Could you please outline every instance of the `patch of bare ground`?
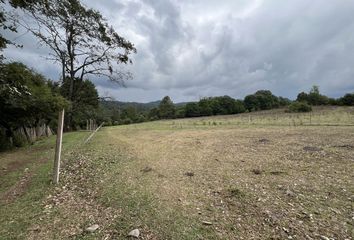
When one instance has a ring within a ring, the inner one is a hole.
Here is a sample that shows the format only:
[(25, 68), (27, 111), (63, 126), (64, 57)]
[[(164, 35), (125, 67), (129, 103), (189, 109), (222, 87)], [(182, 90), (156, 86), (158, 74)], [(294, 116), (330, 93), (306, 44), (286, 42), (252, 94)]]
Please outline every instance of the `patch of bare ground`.
[(38, 146), (34, 147), (31, 146), (24, 149), (18, 149), (3, 153), (0, 154), (1, 160), (0, 164), (2, 172), (0, 175), (5, 176), (10, 173), (19, 170), (24, 169), (28, 164), (36, 162), (42, 163), (47, 162), (48, 158), (41, 156), (40, 158), (38, 153), (40, 153), (46, 151), (54, 147), (50, 146), (46, 146), (48, 145), (39, 147)]
[(3, 193), (0, 193), (0, 202), (4, 203), (2, 204), (7, 204), (11, 203), (16, 200), (16, 198), (20, 197), (21, 196), (26, 192), (31, 180), (32, 175), (28, 168), (26, 168), (23, 175), (19, 181), (18, 181)]

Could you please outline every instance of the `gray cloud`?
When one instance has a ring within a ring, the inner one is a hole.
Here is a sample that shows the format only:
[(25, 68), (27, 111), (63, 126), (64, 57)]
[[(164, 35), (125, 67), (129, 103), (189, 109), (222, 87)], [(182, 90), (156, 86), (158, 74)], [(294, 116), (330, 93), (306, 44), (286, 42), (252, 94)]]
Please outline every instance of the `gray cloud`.
[[(228, 95), (240, 98), (259, 89), (269, 89), (279, 95), (294, 98), (299, 91), (306, 91), (314, 84), (318, 84), (323, 93), (336, 97), (354, 91), (354, 69), (352, 65), (354, 61), (354, 1), (350, 0), (339, 1), (303, 0), (292, 1), (234, 0), (217, 1), (207, 0), (192, 1), (182, 0), (139, 0), (103, 1), (83, 0), (87, 6), (98, 9), (120, 33), (136, 45), (138, 52), (133, 58), (134, 64), (125, 68), (134, 74), (134, 79), (126, 83), (129, 88), (121, 88), (102, 79), (94, 80), (102, 95), (107, 92), (121, 100), (146, 101), (160, 99), (165, 95), (169, 95), (176, 101), (196, 100), (204, 96)], [(39, 53), (45, 56), (45, 50), (34, 49), (33, 44), (25, 45), (24, 50), (8, 49), (7, 53), (11, 58), (22, 60), (49, 76), (58, 76), (56, 66), (35, 57)]]

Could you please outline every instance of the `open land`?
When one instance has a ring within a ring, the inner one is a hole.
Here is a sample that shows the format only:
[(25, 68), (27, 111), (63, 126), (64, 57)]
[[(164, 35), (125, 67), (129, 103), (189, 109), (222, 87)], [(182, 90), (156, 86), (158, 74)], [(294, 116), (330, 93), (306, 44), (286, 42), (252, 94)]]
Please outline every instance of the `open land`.
[[(292, 114), (279, 110), (236, 115), (161, 121), (130, 125), (102, 128), (88, 144), (82, 144), (88, 132), (69, 133), (64, 135), (63, 161), (60, 184), (55, 186), (50, 183), (55, 138), (44, 139), (31, 146), (0, 154), (0, 239), (125, 239), (129, 231), (136, 228), (141, 232), (140, 239), (353, 239), (354, 217), (354, 108), (317, 108), (314, 113)], [(95, 223), (100, 227), (92, 233), (84, 230)]]

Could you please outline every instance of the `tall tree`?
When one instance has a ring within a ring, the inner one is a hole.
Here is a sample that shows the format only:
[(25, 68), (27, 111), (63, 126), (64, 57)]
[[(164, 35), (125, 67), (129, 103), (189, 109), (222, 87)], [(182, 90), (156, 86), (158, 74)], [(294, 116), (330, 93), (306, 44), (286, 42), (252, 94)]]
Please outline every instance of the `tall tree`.
[(199, 103), (192, 102), (191, 103), (187, 103), (185, 107), (185, 116), (188, 117), (199, 117), (200, 115), (200, 108), (198, 104)]
[(107, 22), (99, 12), (95, 10), (87, 8), (78, 0), (12, 0), (13, 7), (20, 7), (25, 13), (24, 19), (19, 23), (39, 39), (40, 43), (48, 47), (51, 51), (49, 58), (61, 65), (63, 80), (67, 75), (70, 81), (69, 96), (69, 100), (72, 100), (74, 92), (74, 81), (77, 79), (82, 80), (89, 75), (107, 76), (111, 81), (122, 83), (125, 77), (130, 77), (129, 73), (123, 72), (118, 70), (117, 66), (122, 63), (131, 63), (130, 54), (136, 52), (134, 45), (118, 34)]
[[(84, 126), (86, 122), (86, 120), (92, 118), (96, 118), (96, 113), (98, 109), (99, 103), (99, 96), (94, 84), (88, 80), (75, 79), (75, 83), (73, 88), (75, 93), (72, 99), (72, 105), (71, 112), (72, 116), (71, 127), (77, 129)], [(63, 83), (60, 87), (60, 92), (62, 96), (68, 98), (70, 86), (70, 79), (66, 78)]]
[(175, 117), (176, 108), (175, 107), (172, 101), (169, 96), (165, 96), (162, 100), (160, 104), (159, 105), (159, 117), (163, 119), (170, 119)]
[[(14, 32), (16, 32), (16, 27), (14, 23), (13, 22), (9, 22), (9, 17), (11, 20), (11, 18), (4, 8), (5, 4), (5, 0), (0, 0), (0, 29), (4, 30), (8, 30)], [(6, 49), (7, 44), (12, 43), (11, 41), (3, 36), (1, 32), (0, 33), (0, 64), (4, 58), (1, 52), (5, 47)]]

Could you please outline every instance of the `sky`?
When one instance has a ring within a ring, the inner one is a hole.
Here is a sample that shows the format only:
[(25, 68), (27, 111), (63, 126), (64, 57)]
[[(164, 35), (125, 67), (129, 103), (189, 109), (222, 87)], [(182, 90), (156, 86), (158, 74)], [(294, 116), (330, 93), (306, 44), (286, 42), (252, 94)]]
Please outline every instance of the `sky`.
[[(332, 97), (338, 97), (354, 90), (354, 0), (336, 0), (330, 1), (314, 0), (175, 0), (81, 0), (88, 7), (99, 10), (120, 35), (132, 42), (137, 49), (137, 54), (132, 55), (133, 64), (124, 66), (124, 70), (133, 72), (133, 79), (125, 81), (126, 87), (122, 87), (103, 78), (93, 80), (101, 96), (110, 96), (121, 101), (149, 102), (161, 99), (168, 94), (174, 102), (194, 101), (203, 97), (227, 95), (241, 99), (245, 96), (261, 89), (271, 90), (274, 94), (294, 99), (300, 91), (309, 91), (312, 85), (318, 85), (322, 93)], [(23, 62), (53, 80), (60, 78), (60, 67), (45, 59), (49, 49), (39, 46), (31, 35), (19, 33), (11, 36), (14, 40), (23, 45), (22, 49), (11, 47), (5, 50), (5, 55), (10, 60)]]

